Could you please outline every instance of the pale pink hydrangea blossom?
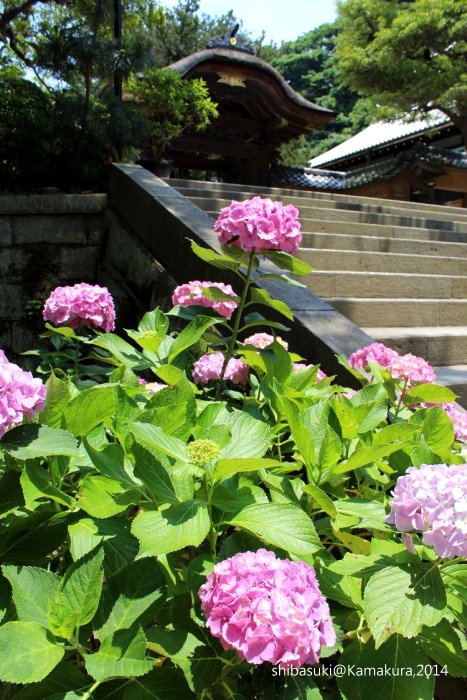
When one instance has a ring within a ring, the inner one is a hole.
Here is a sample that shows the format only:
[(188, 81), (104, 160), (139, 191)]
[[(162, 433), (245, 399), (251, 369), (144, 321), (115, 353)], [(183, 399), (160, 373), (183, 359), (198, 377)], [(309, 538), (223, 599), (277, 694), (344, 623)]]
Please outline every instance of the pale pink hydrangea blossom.
[(237, 301), (214, 301), (206, 297), (202, 288), (215, 288), (232, 297), (236, 297), (236, 293), (230, 285), (218, 282), (202, 281), (191, 281), (177, 287), (174, 291), (172, 298), (172, 304), (186, 307), (194, 305), (211, 308), (225, 318), (230, 319), (237, 306)]
[(398, 478), (394, 489), (390, 512), (385, 522), (394, 525), (401, 533), (421, 532), (423, 543), (432, 547), (438, 556), (444, 558), (463, 557), (467, 556), (467, 464), (453, 465), (448, 466), (444, 464), (430, 465), (422, 464), (420, 468), (410, 467), (404, 475)]
[(404, 355), (400, 355), (390, 361), (389, 369), (391, 376), (396, 379), (402, 379), (407, 383), (407, 389), (411, 387), (413, 383), (432, 383), (436, 381), (436, 375), (432, 366), (421, 357), (409, 353)]
[(157, 382), (149, 382), (142, 378), (138, 378), (138, 383), (144, 386), (148, 393), (154, 394), (168, 387), (167, 385)]
[(221, 244), (238, 246), (246, 251), (277, 250), (293, 254), (298, 248), (302, 239), (301, 225), (298, 219), (299, 211), (293, 206), (257, 196), (249, 200), (243, 201), (232, 201), (230, 205), (222, 209), (215, 223), (214, 228), (218, 235)]
[[(314, 365), (309, 365), (302, 363), (293, 363), (292, 366), (292, 371), (295, 372), (302, 370), (309, 369)], [(318, 369), (316, 378), (316, 382), (318, 382), (326, 378), (327, 378), (327, 374), (319, 368)]]
[(263, 349), (270, 345), (274, 342), (274, 339), (279, 343), (287, 350), (288, 348), (288, 343), (279, 336), (276, 336), (276, 339), (272, 334), (258, 332), (250, 336), (243, 341), (244, 346), (248, 345), (252, 345), (258, 349)]
[(80, 283), (73, 286), (56, 287), (45, 302), (43, 313), (43, 319), (57, 325), (67, 325), (74, 329), (80, 327), (92, 327), (101, 328), (106, 332), (114, 331), (115, 325), (115, 311), (113, 299), (107, 288), (85, 283)]
[(467, 443), (467, 412), (460, 409), (455, 402), (450, 403), (445, 403), (441, 406), (452, 421), (456, 440)]
[(242, 552), (216, 564), (199, 593), (208, 628), (213, 636), (219, 639), (224, 649), (234, 649), (240, 657), (253, 664), (260, 664), (266, 662), (284, 667), (299, 667), (305, 664), (317, 664), (322, 646), (334, 646), (336, 638), (327, 601), (321, 594), (314, 569), (304, 562), (293, 562), (287, 559), (278, 559), (273, 552), (260, 548), (257, 552)]
[(389, 367), (394, 360), (399, 357), (399, 354), (395, 351), (381, 343), (375, 342), (356, 351), (349, 356), (349, 364), (352, 368), (357, 369), (367, 370), (370, 362), (378, 364), (383, 367)]
[(44, 407), (46, 395), (46, 388), (41, 379), (33, 377), (31, 372), (23, 370), (14, 363), (9, 362), (4, 352), (0, 349), (0, 437), (9, 429), (23, 422), (25, 415), (32, 419), (36, 413), (41, 411)]
[[(220, 352), (216, 352), (203, 355), (194, 363), (192, 373), (193, 381), (197, 384), (203, 384), (220, 379), (222, 369), (224, 361), (224, 355)], [(224, 377), (225, 380), (237, 385), (246, 385), (249, 373), (249, 367), (239, 359), (232, 358), (228, 361)]]

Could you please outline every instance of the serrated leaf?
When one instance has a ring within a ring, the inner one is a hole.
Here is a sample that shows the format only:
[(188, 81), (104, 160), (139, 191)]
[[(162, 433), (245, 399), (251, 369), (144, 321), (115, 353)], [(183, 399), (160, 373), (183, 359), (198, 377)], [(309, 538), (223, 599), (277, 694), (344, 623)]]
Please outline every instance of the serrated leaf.
[(14, 695), (15, 700), (78, 700), (93, 685), (93, 680), (81, 671), (73, 664), (66, 661), (61, 661), (44, 680), (39, 683), (30, 684), (22, 688)]
[(458, 396), (450, 389), (444, 386), (433, 384), (418, 384), (407, 391), (404, 398), (405, 404), (410, 404), (423, 402), (432, 403), (449, 403), (455, 401)]
[(281, 466), (281, 462), (273, 459), (261, 458), (239, 458), (235, 459), (220, 459), (216, 465), (214, 474), (216, 478), (220, 478), (233, 475), (238, 473), (245, 472), (256, 471), (262, 469), (266, 469)]
[(139, 557), (155, 556), (181, 550), (187, 546), (199, 546), (208, 534), (210, 526), (210, 519), (205, 501), (192, 500), (171, 506), (161, 511), (151, 511), (140, 513), (134, 520), (132, 526), (132, 532), (140, 542), (140, 550)]
[(227, 416), (223, 422), (224, 425), (228, 425), (231, 430), (231, 439), (227, 446), (223, 449), (221, 455), (222, 459), (226, 459), (256, 457), (262, 457), (268, 449), (269, 443), (270, 430), (268, 424), (253, 417), (247, 413), (242, 411), (238, 411)]
[(308, 263), (285, 252), (273, 250), (264, 251), (266, 257), (273, 261), (279, 268), (285, 269), (297, 275), (304, 275), (308, 274), (312, 271), (312, 267)]
[(153, 627), (147, 632), (148, 648), (157, 653), (167, 657), (183, 671), (189, 685), (192, 690), (199, 693), (212, 685), (221, 674), (223, 669), (223, 664), (222, 660), (212, 647), (207, 645), (193, 634), (184, 630), (167, 631), (158, 627)]
[(12, 683), (29, 683), (38, 682), (47, 676), (60, 661), (64, 654), (64, 649), (56, 644), (54, 639), (50, 632), (35, 622), (16, 621), (8, 622), (0, 627), (0, 680)]
[(24, 460), (55, 455), (74, 456), (80, 456), (76, 438), (68, 432), (64, 430), (51, 428), (47, 426), (30, 424), (25, 424), (16, 427), (10, 430), (4, 435), (0, 441), (0, 447), (6, 452), (17, 459)]
[(115, 631), (128, 628), (140, 621), (142, 616), (150, 609), (155, 613), (155, 604), (159, 607), (163, 604), (166, 594), (165, 580), (160, 567), (154, 559), (144, 559), (133, 562), (112, 579), (104, 590), (93, 626), (94, 632), (100, 640), (110, 637)]
[(139, 502), (141, 495), (136, 489), (130, 489), (125, 485), (116, 480), (104, 476), (92, 475), (88, 474), (84, 479), (81, 485), (77, 498), (80, 508), (90, 515), (96, 518), (108, 518), (123, 512), (130, 506)]
[(72, 398), (73, 392), (69, 381), (59, 379), (52, 371), (46, 383), (47, 390), (45, 406), (41, 414), (41, 422), (46, 425), (53, 428), (58, 428), (62, 427), (62, 423), (64, 410)]
[(49, 555), (61, 546), (66, 536), (68, 513), (58, 513), (54, 511), (39, 511), (10, 521), (8, 528), (0, 529), (0, 559), (5, 563), (11, 563), (17, 565), (39, 565), (47, 562)]
[(270, 503), (247, 506), (227, 522), (232, 525), (246, 530), (264, 541), (298, 556), (311, 555), (321, 548), (321, 542), (309, 517), (303, 510), (291, 504), (279, 504)]
[(442, 619), (446, 605), (446, 593), (437, 567), (430, 563), (418, 563), (396, 566), (388, 566), (372, 575), (365, 589), (364, 598), (364, 609), (366, 620), (375, 640), (376, 649), (393, 634), (399, 634), (408, 638), (413, 637), (419, 633), (423, 625), (433, 627)]
[(50, 603), (54, 598), (60, 582), (60, 578), (52, 572), (36, 567), (20, 567), (11, 565), (2, 567), (3, 574), (10, 583), (12, 588), (13, 601), (15, 606), (18, 619), (24, 621), (35, 622), (46, 628), (48, 627), (48, 610)]
[(34, 505), (39, 499), (48, 498), (69, 508), (74, 506), (75, 500), (70, 496), (53, 484), (49, 471), (36, 462), (27, 461), (23, 472), (20, 479), (26, 506), (30, 510), (34, 509)]
[(424, 627), (420, 634), (419, 640), (422, 647), (427, 654), (438, 664), (443, 667), (446, 666), (450, 676), (457, 677), (467, 677), (467, 660), (464, 655), (464, 651), (459, 637), (452, 625), (444, 618), (439, 624), (434, 627)]
[(289, 307), (283, 302), (272, 297), (266, 290), (258, 288), (252, 288), (251, 293), (251, 301), (256, 304), (264, 305), (278, 312), (293, 322), (294, 317)]
[(336, 508), (333, 502), (324, 490), (314, 484), (308, 484), (303, 487), (303, 492), (309, 495), (321, 506), (322, 510), (335, 519), (337, 513)]
[(146, 638), (141, 628), (119, 629), (110, 637), (103, 640), (98, 652), (84, 657), (87, 671), (95, 680), (102, 681), (116, 676), (131, 677), (143, 676), (150, 671), (156, 660), (146, 658)]
[(122, 679), (107, 682), (95, 691), (94, 700), (194, 700), (195, 696), (188, 686), (182, 672), (167, 659), (161, 667), (155, 669), (142, 677)]
[(103, 422), (106, 418), (115, 416), (116, 410), (116, 395), (113, 386), (107, 385), (101, 385), (93, 387), (82, 392), (71, 401), (65, 411), (65, 425), (70, 432), (77, 436), (85, 435), (90, 432), (93, 428)]
[(192, 240), (190, 240), (191, 247), (196, 256), (204, 261), (209, 263), (215, 267), (221, 269), (237, 270), (241, 263), (235, 261), (217, 253), (211, 249), (200, 246)]
[(197, 343), (201, 338), (206, 330), (214, 325), (225, 322), (222, 319), (199, 315), (184, 328), (178, 335), (171, 346), (168, 358), (170, 363), (182, 352)]
[(189, 461), (188, 451), (185, 443), (174, 436), (169, 436), (159, 427), (145, 423), (135, 422), (129, 426), (129, 430), (133, 435), (137, 442), (150, 449), (154, 448), (175, 459), (185, 462)]
[(120, 364), (134, 371), (142, 370), (148, 368), (150, 364), (143, 354), (117, 335), (112, 333), (108, 333), (97, 336), (99, 337), (90, 342), (90, 344), (104, 349), (108, 351), (114, 359), (113, 364)]
[(102, 543), (104, 554), (104, 570), (107, 575), (114, 576), (122, 569), (135, 559), (139, 549), (138, 540), (131, 534), (129, 521), (119, 518), (97, 519), (85, 517), (69, 525), (70, 545), (70, 552), (74, 561), (79, 559)]
[(68, 570), (63, 578), (54, 600), (49, 608), (49, 621), (50, 627), (55, 634), (64, 637), (68, 637), (76, 627), (83, 626), (92, 620), (98, 607), (103, 581), (103, 570), (102, 566), (104, 554), (103, 547), (98, 547), (75, 562)]

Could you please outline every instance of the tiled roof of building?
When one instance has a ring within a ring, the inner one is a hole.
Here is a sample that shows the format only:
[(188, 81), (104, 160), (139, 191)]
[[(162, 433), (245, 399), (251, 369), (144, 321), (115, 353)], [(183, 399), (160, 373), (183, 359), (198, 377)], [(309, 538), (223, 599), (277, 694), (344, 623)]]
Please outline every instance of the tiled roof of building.
[(344, 172), (297, 166), (276, 165), (272, 171), (272, 176), (275, 183), (294, 185), (305, 188), (338, 191), (350, 189), (376, 181), (389, 179), (396, 176), (412, 165), (420, 161), (425, 164), (434, 166), (439, 165), (449, 166), (467, 169), (467, 156), (465, 152), (441, 149), (425, 146), (417, 146), (410, 150), (376, 163), (372, 163), (365, 166)]
[(309, 165), (313, 168), (337, 162), (355, 155), (386, 145), (394, 144), (412, 137), (424, 134), (450, 123), (448, 117), (437, 110), (433, 110), (428, 119), (413, 121), (402, 120), (382, 121), (372, 124), (359, 133), (333, 148), (309, 161)]

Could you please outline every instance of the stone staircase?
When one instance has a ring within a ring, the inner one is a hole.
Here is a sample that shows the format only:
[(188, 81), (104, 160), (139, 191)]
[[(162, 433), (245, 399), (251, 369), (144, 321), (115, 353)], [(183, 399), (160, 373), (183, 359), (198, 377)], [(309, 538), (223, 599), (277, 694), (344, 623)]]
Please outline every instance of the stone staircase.
[(435, 366), (439, 382), (451, 386), (466, 402), (467, 393), (467, 210), (426, 204), (294, 190), (169, 179), (168, 183), (213, 217), (233, 199), (242, 200), (258, 194), (293, 204), (299, 209), (303, 235), (299, 256), (311, 264), (315, 272), (305, 281), (310, 290), (327, 301), (371, 336), (402, 353), (409, 352), (422, 356)]

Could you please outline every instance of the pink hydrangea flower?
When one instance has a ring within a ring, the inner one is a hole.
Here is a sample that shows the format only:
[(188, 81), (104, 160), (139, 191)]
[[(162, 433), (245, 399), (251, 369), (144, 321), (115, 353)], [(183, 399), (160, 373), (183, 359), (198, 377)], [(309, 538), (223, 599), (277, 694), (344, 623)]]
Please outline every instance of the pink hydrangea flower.
[(142, 378), (138, 378), (138, 383), (145, 386), (146, 391), (147, 391), (152, 394), (156, 393), (166, 388), (168, 386), (164, 384), (156, 382), (148, 382), (144, 379)]
[(46, 395), (46, 388), (41, 379), (33, 377), (31, 372), (22, 370), (18, 365), (9, 362), (3, 351), (0, 350), (0, 437), (8, 430), (14, 426), (23, 422), (25, 416), (31, 418), (44, 407)]
[(398, 478), (393, 493), (391, 510), (385, 522), (395, 525), (398, 530), (404, 533), (418, 531), (422, 533), (423, 543), (433, 547), (436, 554), (440, 557), (449, 559), (458, 556), (467, 557), (467, 464), (448, 466), (444, 464), (430, 465), (423, 464), (420, 468), (410, 467), (404, 475)]
[(414, 383), (431, 383), (436, 381), (436, 376), (432, 366), (421, 357), (409, 353), (392, 359), (389, 365), (389, 370), (392, 377), (398, 379), (402, 379), (407, 382), (408, 389)]
[(94, 326), (108, 332), (114, 330), (115, 324), (115, 311), (113, 299), (107, 288), (85, 283), (80, 283), (73, 286), (56, 287), (45, 303), (43, 311), (43, 319), (57, 325), (67, 325), (73, 328)]
[(467, 443), (467, 412), (460, 409), (455, 402), (447, 403), (442, 404), (442, 408), (452, 421), (456, 440)]
[(279, 343), (287, 350), (288, 348), (288, 343), (277, 335), (275, 339), (273, 335), (267, 333), (263, 333), (259, 332), (252, 335), (247, 338), (243, 341), (243, 345), (252, 345), (258, 349), (263, 349), (274, 342), (274, 339)]
[(293, 205), (284, 205), (280, 202), (256, 196), (249, 200), (243, 201), (232, 201), (230, 205), (222, 209), (214, 226), (221, 244), (238, 246), (246, 251), (278, 250), (293, 254), (298, 248), (302, 239), (301, 226), (298, 220), (298, 211)]
[[(220, 378), (225, 356), (220, 352), (202, 355), (194, 364), (192, 373), (193, 381), (197, 384), (204, 384)], [(249, 373), (249, 367), (239, 359), (231, 358), (227, 364), (226, 371), (224, 376), (225, 380), (229, 381), (236, 385), (246, 385)]]
[(216, 288), (233, 297), (237, 296), (231, 285), (216, 282), (202, 281), (192, 281), (177, 287), (174, 292), (172, 298), (173, 305), (188, 306), (195, 305), (212, 308), (220, 315), (228, 319), (230, 319), (237, 306), (237, 301), (214, 301), (206, 297), (203, 292), (203, 288)]
[[(292, 371), (294, 372), (302, 370), (311, 368), (313, 365), (309, 365), (302, 363), (293, 363), (292, 366)], [(327, 374), (319, 368), (318, 369), (316, 378), (316, 382), (318, 382), (326, 378), (327, 378)]]
[(356, 351), (349, 356), (349, 364), (352, 368), (365, 370), (368, 369), (369, 362), (376, 363), (383, 367), (388, 367), (399, 355), (397, 352), (386, 346), (383, 343), (375, 342)]
[(320, 592), (314, 569), (304, 562), (293, 562), (287, 559), (278, 559), (273, 552), (261, 548), (256, 552), (243, 552), (216, 564), (199, 593), (208, 628), (213, 636), (219, 639), (224, 649), (234, 649), (242, 659), (254, 664), (267, 662), (284, 667), (297, 667), (318, 662), (322, 646), (333, 646), (336, 641), (328, 604)]

